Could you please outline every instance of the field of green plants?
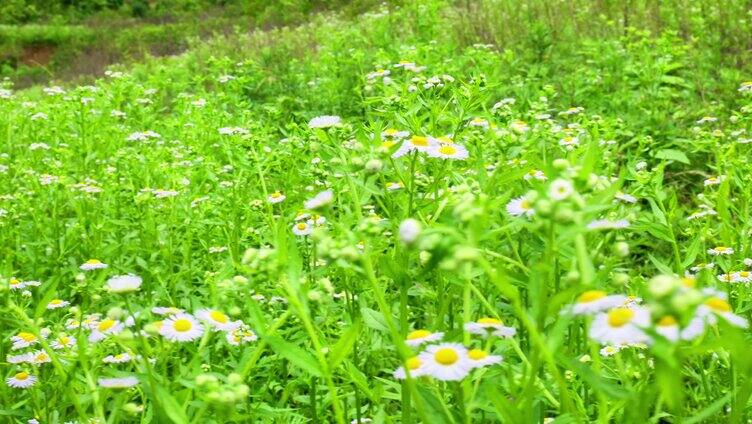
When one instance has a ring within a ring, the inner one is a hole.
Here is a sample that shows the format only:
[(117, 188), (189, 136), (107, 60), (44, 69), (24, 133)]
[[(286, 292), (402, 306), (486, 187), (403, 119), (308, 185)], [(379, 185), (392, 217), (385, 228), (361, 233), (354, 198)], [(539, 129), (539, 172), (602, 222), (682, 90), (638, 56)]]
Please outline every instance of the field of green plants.
[(706, 1), (634, 2), (631, 10), (617, 2), (480, 0), (388, 2), (353, 19), (334, 12), (312, 14), (304, 25), (249, 32), (237, 30), (197, 44), (181, 55), (112, 68), (88, 86), (59, 82), (19, 90), (9, 78), (0, 85), (0, 423), (459, 423), (744, 423), (752, 421), (752, 218), (752, 62), (750, 5), (740, 1)]

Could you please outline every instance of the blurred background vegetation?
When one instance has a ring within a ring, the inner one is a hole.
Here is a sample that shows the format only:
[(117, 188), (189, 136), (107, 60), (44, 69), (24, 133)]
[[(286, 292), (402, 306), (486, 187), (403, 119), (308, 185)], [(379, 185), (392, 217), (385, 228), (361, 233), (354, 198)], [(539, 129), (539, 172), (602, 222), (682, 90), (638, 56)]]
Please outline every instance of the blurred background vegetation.
[[(286, 26), (296, 26), (311, 21), (315, 14), (333, 13), (354, 23), (359, 14), (387, 4), (389, 8), (415, 8), (414, 22), (410, 28), (396, 28), (392, 31), (411, 31), (427, 41), (436, 37), (439, 31), (450, 30), (457, 47), (480, 43), (489, 43), (527, 58), (540, 61), (579, 50), (590, 39), (594, 55), (608, 40), (618, 40), (640, 31), (653, 37), (671, 36), (691, 45), (702, 55), (694, 65), (708, 70), (696, 74), (705, 77), (721, 68), (746, 69), (752, 56), (752, 0), (445, 0), (441, 12), (449, 27), (440, 29), (425, 22), (417, 6), (436, 1), (394, 0), (30, 0), (3, 0), (0, 4), (0, 77), (11, 77), (18, 88), (54, 80), (80, 80), (101, 74), (109, 64), (141, 61), (150, 56), (169, 56), (181, 53), (204, 40), (218, 36), (225, 37)], [(677, 69), (662, 69), (665, 84), (682, 84)], [(636, 68), (632, 72), (646, 72)]]

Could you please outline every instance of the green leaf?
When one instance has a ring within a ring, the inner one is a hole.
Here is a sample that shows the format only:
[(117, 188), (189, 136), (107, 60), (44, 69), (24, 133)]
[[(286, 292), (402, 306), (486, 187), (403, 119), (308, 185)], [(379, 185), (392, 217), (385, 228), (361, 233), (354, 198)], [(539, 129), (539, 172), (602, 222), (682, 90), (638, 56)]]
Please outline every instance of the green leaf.
[(163, 387), (159, 385), (156, 385), (156, 395), (158, 398), (158, 403), (163, 411), (172, 422), (176, 424), (188, 424), (189, 422), (188, 418), (183, 408), (175, 398)]
[(389, 331), (387, 326), (386, 321), (382, 314), (372, 309), (368, 308), (362, 308), (361, 312), (365, 325), (368, 327), (378, 331), (387, 332)]
[(689, 160), (685, 153), (681, 151), (673, 149), (664, 149), (656, 152), (655, 157), (659, 159), (671, 160), (679, 162), (686, 164), (690, 164)]
[(323, 373), (320, 368), (319, 364), (311, 354), (300, 348), (275, 336), (267, 336), (263, 339), (270, 345), (274, 351), (287, 359), (294, 365), (299, 367), (311, 375), (319, 377), (323, 376)]
[(356, 341), (361, 330), (362, 325), (360, 320), (356, 320), (350, 328), (341, 336), (339, 340), (330, 351), (328, 358), (330, 369), (334, 370), (351, 351)]

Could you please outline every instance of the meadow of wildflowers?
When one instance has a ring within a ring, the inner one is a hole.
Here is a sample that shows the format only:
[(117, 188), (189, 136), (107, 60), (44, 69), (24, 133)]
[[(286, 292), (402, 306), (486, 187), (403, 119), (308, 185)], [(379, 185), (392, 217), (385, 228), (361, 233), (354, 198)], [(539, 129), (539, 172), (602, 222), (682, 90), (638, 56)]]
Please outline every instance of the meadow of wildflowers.
[(60, 84), (18, 91), (8, 79), (0, 87), (0, 362), (0, 421), (11, 423), (632, 423), (738, 423), (752, 420), (752, 341), (749, 324), (752, 301), (752, 166), (752, 75), (740, 67), (709, 68), (697, 46), (673, 33), (651, 34), (633, 29), (612, 38), (571, 43), (568, 50), (546, 53), (544, 60), (495, 45), (457, 43), (457, 18), (448, 2), (428, 1), (402, 8), (377, 9), (349, 22), (328, 14), (298, 28), (217, 39), (180, 56), (112, 70), (88, 86)]

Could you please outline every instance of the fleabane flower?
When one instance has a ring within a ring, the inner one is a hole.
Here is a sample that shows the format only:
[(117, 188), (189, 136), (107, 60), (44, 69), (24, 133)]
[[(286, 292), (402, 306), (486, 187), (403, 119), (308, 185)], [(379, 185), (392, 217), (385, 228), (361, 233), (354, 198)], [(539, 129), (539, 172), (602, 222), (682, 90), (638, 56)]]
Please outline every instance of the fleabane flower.
[(677, 320), (674, 316), (670, 315), (663, 315), (655, 324), (654, 328), (657, 333), (668, 340), (672, 342), (678, 341), (681, 337), (681, 330), (679, 324)]
[(241, 321), (231, 321), (227, 315), (220, 311), (211, 309), (202, 309), (196, 312), (196, 317), (201, 320), (209, 324), (218, 331), (229, 331), (237, 328), (241, 325)]
[(47, 304), (46, 308), (49, 309), (56, 309), (65, 307), (71, 304), (69, 303), (71, 302), (63, 300), (59, 299), (53, 299)]
[(279, 203), (285, 200), (286, 196), (280, 192), (279, 191), (275, 191), (267, 197), (267, 201), (270, 203), (274, 204)]
[(730, 255), (734, 253), (734, 249), (732, 247), (722, 246), (717, 246), (715, 247), (707, 250), (707, 253), (713, 256), (726, 255)]
[(304, 203), (305, 208), (311, 210), (317, 209), (332, 203), (333, 199), (333, 190), (325, 190), (317, 194), (312, 198), (308, 200)]
[(629, 227), (630, 223), (627, 219), (618, 220), (614, 221), (606, 219), (599, 219), (590, 222), (587, 226), (588, 229), (594, 230), (617, 229), (623, 229)]
[(711, 177), (707, 179), (705, 179), (703, 184), (707, 187), (708, 186), (720, 185), (726, 178), (725, 176), (721, 175), (722, 176), (715, 177)]
[(595, 290), (590, 290), (582, 293), (571, 307), (571, 314), (578, 315), (592, 314), (620, 306), (624, 305), (628, 298), (624, 295), (608, 295), (605, 291)]
[(445, 333), (439, 332), (433, 333), (427, 330), (422, 329), (418, 329), (409, 333), (406, 337), (406, 344), (414, 347), (422, 345), (420, 344), (441, 340)]
[(128, 275), (122, 275), (113, 277), (108, 280), (106, 284), (106, 289), (111, 293), (124, 293), (136, 291), (139, 289), (142, 283), (142, 278), (135, 275), (130, 274)]
[(559, 201), (566, 199), (574, 193), (574, 188), (572, 182), (567, 180), (561, 179), (555, 179), (551, 184), (548, 192), (549, 196), (552, 200)]
[(17, 373), (11, 377), (7, 378), (6, 381), (7, 385), (11, 387), (16, 388), (24, 389), (33, 386), (37, 381), (37, 377), (34, 376), (25, 371), (20, 371), (22, 372)]
[(130, 362), (133, 358), (129, 353), (125, 352), (114, 355), (108, 355), (101, 360), (105, 363), (115, 364), (124, 363)]
[(648, 309), (638, 306), (630, 308), (624, 307), (614, 308), (605, 313), (601, 313), (595, 317), (589, 332), (590, 338), (604, 345), (618, 345), (649, 342), (649, 338), (642, 328), (650, 326), (650, 314)]
[(636, 197), (629, 194), (619, 191), (614, 194), (615, 199), (619, 200), (626, 203), (634, 203), (638, 202)]
[(64, 334), (61, 334), (54, 339), (50, 341), (50, 346), (55, 350), (60, 350), (67, 349), (73, 347), (76, 343), (76, 339), (72, 337), (68, 336)]
[(420, 136), (414, 135), (408, 139), (404, 140), (399, 149), (392, 154), (392, 158), (398, 158), (403, 156), (413, 151), (428, 152), (429, 149), (438, 144), (438, 142), (432, 138), (427, 136)]
[(204, 328), (192, 315), (186, 314), (176, 314), (163, 321), (159, 331), (161, 335), (171, 341), (184, 342), (195, 340), (201, 337), (204, 332)]
[(709, 298), (697, 308), (696, 315), (705, 318), (706, 322), (712, 325), (716, 323), (715, 316), (719, 316), (725, 320), (730, 324), (737, 327), (744, 328), (748, 328), (748, 321), (744, 318), (733, 313), (730, 305), (727, 300), (726, 300), (721, 297), (714, 296)]
[(92, 343), (102, 340), (109, 336), (119, 334), (125, 328), (125, 324), (120, 321), (107, 318), (101, 321), (90, 324), (90, 328), (92, 331), (88, 339)]
[(408, 359), (403, 366), (396, 369), (393, 374), (394, 378), (398, 379), (403, 380), (407, 378), (407, 370), (409, 370), (410, 375), (412, 378), (419, 377), (425, 375), (425, 370), (422, 365), (424, 364), (418, 356), (415, 356)]
[(427, 150), (427, 154), (431, 157), (435, 158), (457, 160), (463, 160), (468, 158), (469, 154), (466, 148), (458, 144), (453, 144), (444, 143), (440, 144), (436, 144), (432, 146)]
[(516, 328), (505, 326), (502, 320), (489, 317), (484, 317), (473, 322), (469, 322), (464, 325), (464, 328), (468, 333), (480, 335), (486, 337), (492, 336), (503, 337), (513, 337), (516, 333)]
[(463, 379), (473, 368), (473, 364), (468, 357), (468, 352), (466, 348), (460, 344), (454, 343), (442, 343), (429, 346), (418, 356), (425, 369), (425, 374), (438, 380), (447, 381), (458, 381)]
[(523, 216), (530, 217), (534, 215), (535, 211), (531, 202), (527, 198), (527, 196), (521, 196), (510, 201), (506, 206), (506, 210), (509, 215), (516, 217)]
[(226, 341), (231, 345), (236, 346), (247, 343), (255, 341), (259, 338), (246, 324), (241, 324), (240, 326), (232, 330), (226, 332)]
[(499, 363), (503, 360), (502, 356), (496, 355), (490, 355), (485, 351), (481, 349), (472, 349), (467, 352), (467, 357), (470, 363), (472, 368), (478, 368), (495, 364)]
[(104, 378), (98, 378), (98, 385), (103, 388), (108, 388), (119, 389), (130, 388), (135, 386), (139, 384), (138, 378), (134, 376), (130, 376), (126, 377)]
[(104, 269), (108, 267), (108, 264), (102, 262), (97, 259), (90, 259), (85, 262), (79, 266), (79, 270), (80, 269), (84, 271), (90, 271), (100, 269)]
[(16, 350), (31, 346), (35, 344), (39, 341), (37, 336), (29, 332), (20, 332), (16, 335), (11, 337), (12, 344), (12, 350)]
[(310, 235), (313, 231), (313, 227), (307, 222), (297, 222), (299, 223), (295, 223), (292, 227), (292, 231), (295, 235), (300, 236), (305, 236)]
[(326, 116), (321, 116), (315, 117), (310, 120), (308, 124), (309, 128), (327, 128), (341, 125), (341, 118), (338, 116), (328, 115), (324, 115)]

